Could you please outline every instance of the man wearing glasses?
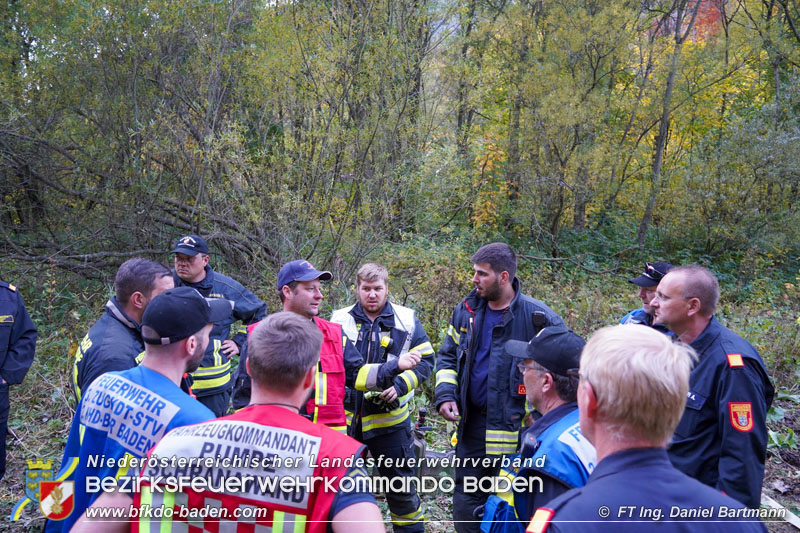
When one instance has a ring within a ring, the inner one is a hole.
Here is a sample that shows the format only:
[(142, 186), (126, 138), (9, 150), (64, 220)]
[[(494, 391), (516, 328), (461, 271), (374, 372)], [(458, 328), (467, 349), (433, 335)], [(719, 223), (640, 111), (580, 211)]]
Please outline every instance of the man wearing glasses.
[(670, 332), (663, 324), (654, 324), (653, 319), (653, 311), (650, 303), (654, 296), (658, 285), (662, 278), (674, 267), (671, 263), (665, 262), (659, 262), (653, 263), (647, 262), (644, 271), (639, 276), (629, 279), (629, 282), (635, 285), (639, 288), (637, 295), (642, 300), (642, 307), (638, 309), (631, 311), (620, 320), (620, 324), (639, 324), (646, 325), (665, 333)]
[[(484, 511), (484, 524), (520, 521), (521, 528), (530, 520), (534, 510), (571, 489), (585, 484), (596, 463), (595, 449), (581, 433), (576, 399), (580, 358), (585, 342), (580, 336), (563, 327), (548, 327), (543, 329), (529, 342), (510, 340), (505, 343), (505, 351), (520, 362), (516, 363), (523, 376), (527, 399), (536, 410), (542, 414), (522, 435), (520, 456), (524, 462), (520, 468), (501, 469), (501, 475), (541, 480), (535, 491), (518, 491), (490, 496)], [(518, 531), (514, 526), (510, 531)]]

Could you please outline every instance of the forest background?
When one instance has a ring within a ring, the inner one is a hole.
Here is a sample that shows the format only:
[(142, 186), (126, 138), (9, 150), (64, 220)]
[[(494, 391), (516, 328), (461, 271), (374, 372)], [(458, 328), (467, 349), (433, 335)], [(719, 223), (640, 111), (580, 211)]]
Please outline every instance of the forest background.
[(707, 265), (721, 278), (723, 294), (718, 316), (760, 350), (781, 394), (770, 418), (770, 461), (766, 491), (796, 511), (800, 504), (798, 385), (800, 354), (800, 213), (800, 3), (796, 0), (319, 0), (289, 1), (199, 0), (86, 1), (8, 0), (0, 3), (0, 252), (0, 277), (17, 285), (39, 329), (38, 356), (25, 384), (12, 391), (10, 470), (0, 489), (3, 514), (20, 495), (25, 458), (44, 455), (58, 462), (74, 404), (70, 385), (72, 357), (79, 341), (102, 311), (116, 267), (127, 258), (143, 255), (170, 264), (169, 244), (180, 235), (199, 232), (212, 244), (214, 268), (238, 279), (278, 310), (274, 284), (279, 265), (299, 256), (335, 273), (325, 298), (326, 311), (353, 301), (353, 274), (364, 260), (377, 260), (389, 267), (393, 299), (416, 308), (435, 346), (441, 342), (452, 309), (470, 288), (470, 254), (483, 243), (502, 239), (518, 250), (523, 291), (547, 302), (582, 336), (640, 306), (628, 278), (640, 272), (646, 259)]

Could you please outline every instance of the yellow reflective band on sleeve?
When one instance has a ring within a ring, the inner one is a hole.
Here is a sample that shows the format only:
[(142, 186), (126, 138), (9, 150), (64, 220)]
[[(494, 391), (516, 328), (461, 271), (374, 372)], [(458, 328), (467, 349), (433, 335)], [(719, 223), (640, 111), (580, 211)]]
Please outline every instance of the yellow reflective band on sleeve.
[(365, 433), (372, 430), (397, 425), (408, 419), (409, 415), (409, 410), (407, 404), (400, 407), (387, 413), (380, 413), (363, 416), (362, 421), (362, 432)]
[(361, 391), (377, 390), (377, 381), (380, 364), (368, 364), (362, 366), (359, 370), (356, 378), (355, 389)]
[(413, 370), (407, 370), (398, 375), (402, 379), (406, 386), (406, 391), (413, 391), (419, 384), (418, 378)]
[(396, 526), (410, 526), (419, 522), (423, 522), (425, 518), (421, 505), (417, 509), (410, 513), (401, 515), (393, 513), (390, 513), (392, 523)]
[(457, 345), (461, 344), (460, 343), (459, 338), (460, 336), (456, 331), (453, 325), (450, 325), (448, 329), (447, 333), (455, 343)]
[(348, 433), (347, 432), (347, 426), (327, 426), (334, 430), (344, 434)]
[(242, 323), (238, 329), (237, 327), (236, 334), (247, 334), (247, 326), (243, 324)]
[(352, 422), (354, 414), (352, 411), (346, 410), (345, 409), (347, 427), (348, 427), (352, 426)]
[(274, 511), (272, 525), (272, 533), (303, 533), (306, 529), (306, 517), (302, 515), (288, 513), (281, 511)]
[(441, 369), (436, 374), (436, 385), (447, 384), (458, 385), (457, 380), (458, 376), (456, 371), (451, 369)]
[(518, 431), (487, 430), (485, 434), (486, 438), (486, 453), (490, 455), (495, 455), (512, 454), (516, 451), (518, 436)]
[(408, 350), (411, 351), (418, 350), (422, 356), (431, 355), (435, 353), (430, 342), (425, 342)]

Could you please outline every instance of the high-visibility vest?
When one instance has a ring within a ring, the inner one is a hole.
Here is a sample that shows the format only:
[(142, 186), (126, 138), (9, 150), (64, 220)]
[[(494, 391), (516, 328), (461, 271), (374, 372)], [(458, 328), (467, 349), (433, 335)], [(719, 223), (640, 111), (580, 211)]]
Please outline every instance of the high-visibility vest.
[[(274, 405), (251, 405), (229, 416), (182, 428), (167, 435), (154, 447), (149, 456), (152, 464), (143, 469), (144, 480), (185, 476), (195, 480), (207, 480), (212, 488), (220, 487), (223, 480), (237, 477), (244, 480), (251, 475), (254, 481), (233, 492), (197, 490), (185, 485), (179, 492), (166, 485), (153, 487), (145, 482), (133, 501), (140, 510), (138, 521), (133, 524), (133, 532), (185, 531), (189, 533), (207, 531), (251, 532), (256, 531), (321, 533), (327, 530), (331, 510), (341, 482), (353, 461), (362, 457), (363, 446), (351, 438)], [(217, 465), (205, 466), (199, 461), (193, 466), (180, 467), (180, 460), (208, 458)], [(145, 510), (159, 510), (161, 515), (155, 518)], [(294, 485), (280, 485), (288, 477)]]
[[(323, 340), (320, 353), (320, 359), (317, 369), (313, 394), (306, 404), (306, 412), (310, 415), (313, 422), (320, 423), (331, 427), (341, 432), (345, 432), (347, 421), (344, 407), (345, 389), (345, 377), (343, 357), (343, 333), (340, 325), (315, 317), (314, 322), (323, 335)], [(248, 326), (248, 336), (252, 333), (257, 323)]]

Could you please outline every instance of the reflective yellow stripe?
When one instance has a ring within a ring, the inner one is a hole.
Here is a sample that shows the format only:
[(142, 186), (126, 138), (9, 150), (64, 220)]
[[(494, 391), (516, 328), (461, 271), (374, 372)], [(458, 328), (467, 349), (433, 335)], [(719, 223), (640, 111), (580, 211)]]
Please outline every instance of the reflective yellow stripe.
[(231, 362), (226, 358), (221, 364), (207, 367), (201, 367), (191, 373), (194, 380), (192, 387), (195, 390), (210, 389), (220, 387), (224, 387), (231, 380)]
[(487, 430), (485, 434), (486, 446), (486, 452), (491, 455), (510, 454), (515, 453), (518, 437), (518, 431)]
[(359, 370), (356, 378), (355, 389), (361, 391), (377, 390), (377, 381), (380, 364), (368, 364), (362, 366)]
[(146, 351), (142, 351), (136, 356), (135, 361), (137, 365), (141, 364), (141, 363), (145, 356)]
[(348, 433), (347, 432), (347, 426), (327, 426), (334, 430), (344, 434)]
[(381, 428), (393, 426), (401, 423), (408, 419), (409, 415), (409, 410), (407, 404), (400, 407), (387, 413), (382, 413), (367, 415), (362, 418), (362, 431), (365, 432)]
[(212, 379), (207, 379), (203, 378), (201, 379), (195, 378), (191, 388), (196, 391), (198, 390), (215, 388), (216, 387), (221, 387), (227, 384), (230, 380), (230, 373), (226, 373), (225, 375), (218, 378)]
[(236, 330), (236, 334), (246, 334), (247, 332), (247, 326), (243, 324), (241, 324), (239, 328)]
[(120, 479), (122, 477), (126, 475), (130, 467), (131, 461), (135, 457), (127, 451), (124, 455), (119, 462), (123, 462), (124, 466), (120, 466), (115, 476), (116, 479)]
[(408, 514), (400, 515), (394, 513), (390, 513), (391, 519), (393, 523), (398, 526), (403, 526), (412, 525), (424, 521), (424, 514), (421, 505), (416, 510)]
[(215, 374), (220, 374), (224, 372), (229, 372), (231, 367), (230, 361), (227, 361), (220, 365), (208, 367), (201, 367), (192, 373), (193, 376), (200, 377), (202, 380), (202, 376), (212, 376)]
[(416, 374), (413, 370), (407, 370), (398, 375), (403, 380), (406, 385), (406, 391), (412, 391), (417, 387), (419, 383), (418, 378)]
[(318, 421), (318, 417), (319, 411), (318, 407), (320, 404), (320, 393), (321, 385), (320, 381), (322, 373), (319, 369), (319, 366), (315, 370), (315, 385), (314, 389), (315, 397), (315, 406), (314, 411), (312, 414), (312, 422), (316, 423)]
[(327, 405), (327, 373), (322, 372), (318, 372), (319, 378), (317, 382), (318, 391), (318, 398), (317, 405)]
[(422, 356), (429, 355), (435, 353), (430, 342), (425, 342), (408, 350), (411, 351), (418, 350)]
[(457, 371), (450, 369), (442, 369), (437, 372), (436, 377), (436, 385), (447, 384), (458, 385), (457, 378)]
[[(150, 486), (142, 486), (140, 493), (140, 508), (152, 508), (153, 502), (153, 492)], [(139, 531), (143, 533), (149, 532), (150, 528), (150, 513), (142, 513), (139, 518)]]
[(350, 427), (352, 424), (352, 422), (354, 414), (352, 411), (346, 410), (345, 409), (347, 427)]
[(273, 515), (272, 528), (272, 533), (301, 533), (305, 531), (306, 527), (306, 517), (302, 515), (288, 513), (281, 511), (274, 511)]
[(453, 325), (450, 325), (448, 329), (447, 333), (455, 343), (457, 345), (461, 344), (460, 343), (459, 338), (460, 336), (456, 331)]

